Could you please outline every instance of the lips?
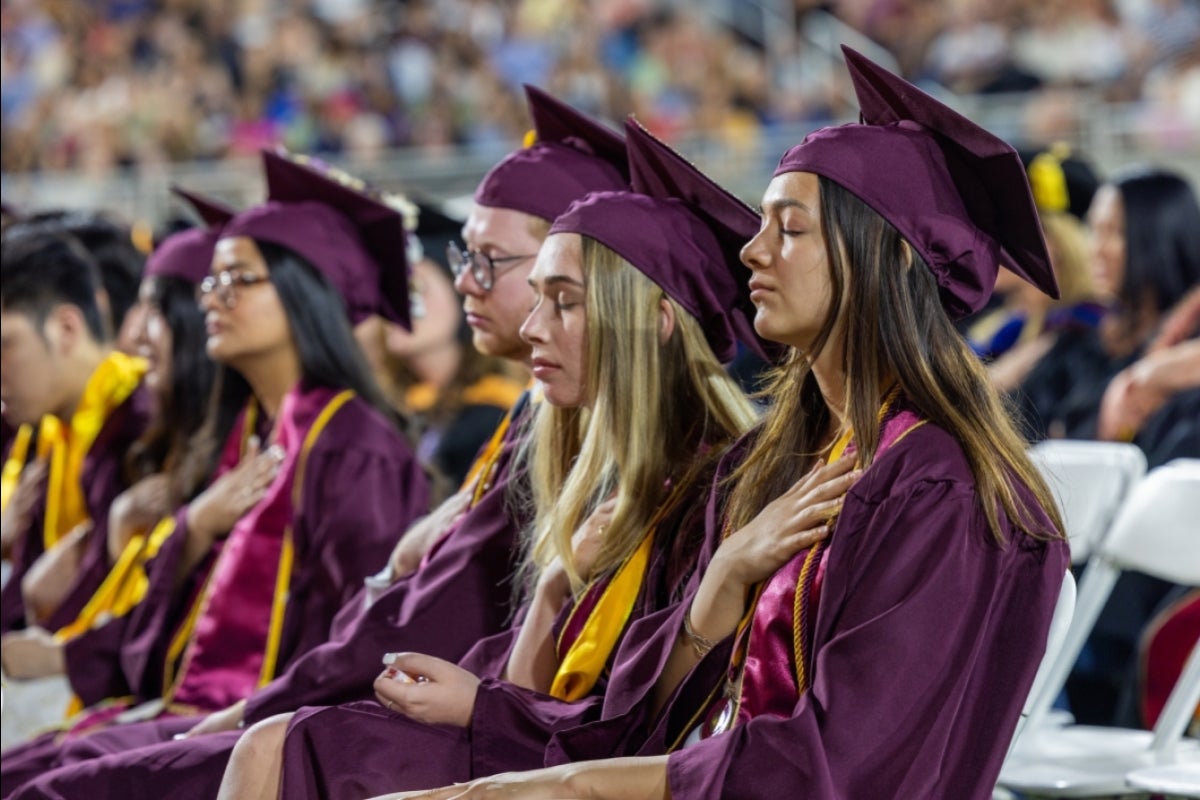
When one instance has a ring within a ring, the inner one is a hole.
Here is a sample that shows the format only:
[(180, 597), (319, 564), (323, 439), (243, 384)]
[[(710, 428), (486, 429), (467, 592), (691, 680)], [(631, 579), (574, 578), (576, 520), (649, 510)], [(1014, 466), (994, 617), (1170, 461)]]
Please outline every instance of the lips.
[(774, 290), (756, 278), (749, 281), (748, 286), (750, 293), (750, 299), (753, 301), (764, 296), (768, 293)]
[(539, 380), (544, 380), (556, 372), (562, 370), (560, 365), (547, 359), (539, 357), (534, 357), (530, 362), (533, 376)]

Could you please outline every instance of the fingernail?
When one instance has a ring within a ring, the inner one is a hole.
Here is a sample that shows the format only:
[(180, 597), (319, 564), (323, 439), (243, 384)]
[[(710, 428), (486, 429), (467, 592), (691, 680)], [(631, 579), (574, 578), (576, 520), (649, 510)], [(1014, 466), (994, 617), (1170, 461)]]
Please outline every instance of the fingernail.
[(390, 652), (383, 655), (382, 662), (386, 665), (391, 665), (395, 663), (398, 658), (399, 654), (394, 652)]
[(174, 740), (182, 740), (186, 738), (186, 733), (177, 733), (171, 738)]

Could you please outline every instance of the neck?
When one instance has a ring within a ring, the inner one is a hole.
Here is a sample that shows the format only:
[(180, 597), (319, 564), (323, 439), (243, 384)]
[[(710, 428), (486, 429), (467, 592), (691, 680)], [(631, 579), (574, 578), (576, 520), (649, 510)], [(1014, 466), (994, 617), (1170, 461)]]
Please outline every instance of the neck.
[(412, 354), (405, 359), (408, 366), (418, 379), (441, 389), (449, 384), (458, 370), (462, 360), (462, 349), (456, 341), (448, 340), (425, 349), (421, 352)]
[(65, 422), (69, 422), (77, 409), (87, 386), (96, 370), (111, 351), (111, 347), (106, 344), (91, 341), (81, 344), (77, 352), (70, 358), (67, 370), (70, 384), (67, 389), (64, 401), (52, 414)]
[(835, 429), (842, 429), (846, 422), (845, 374), (842, 368), (842, 347), (831, 340), (823, 349), (812, 365), (812, 372), (832, 417)]
[(276, 418), (284, 396), (301, 380), (302, 374), (298, 356), (290, 347), (277, 354), (267, 355), (245, 364), (239, 364), (235, 367), (243, 376), (249, 384), (266, 417), (273, 420)]

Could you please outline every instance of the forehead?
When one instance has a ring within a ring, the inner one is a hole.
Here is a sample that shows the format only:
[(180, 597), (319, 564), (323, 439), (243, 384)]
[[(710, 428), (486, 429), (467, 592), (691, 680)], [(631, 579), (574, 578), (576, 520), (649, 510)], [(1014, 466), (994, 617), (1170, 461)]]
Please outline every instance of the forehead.
[(540, 240), (529, 231), (536, 218), (526, 213), (510, 209), (492, 207), (475, 204), (463, 226), (463, 236), (466, 244), (472, 248), (480, 248), (490, 246), (502, 248), (515, 254), (535, 252), (540, 244)]
[(261, 254), (252, 239), (244, 236), (221, 238), (215, 245), (212, 266), (214, 272), (224, 271), (236, 266), (243, 268), (254, 266), (261, 266), (265, 269)]
[(762, 204), (764, 211), (769, 211), (772, 205), (792, 201), (802, 203), (814, 214), (818, 213), (819, 201), (819, 185), (818, 178), (814, 173), (800, 172), (787, 172), (773, 178), (764, 193)]
[(583, 282), (582, 253), (582, 240), (580, 234), (570, 233), (557, 233), (548, 237), (540, 250), (530, 275), (530, 281), (544, 280), (553, 276), (570, 278), (581, 283)]

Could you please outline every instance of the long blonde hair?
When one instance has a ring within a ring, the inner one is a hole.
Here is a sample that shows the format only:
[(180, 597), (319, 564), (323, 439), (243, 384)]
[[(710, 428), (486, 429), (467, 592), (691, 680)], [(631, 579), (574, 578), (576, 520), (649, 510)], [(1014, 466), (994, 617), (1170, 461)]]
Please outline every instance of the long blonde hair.
[[(1038, 539), (1062, 538), (1062, 525), (1052, 493), (1026, 453), (1027, 444), (1014, 427), (1011, 413), (989, 381), (985, 369), (955, 329), (941, 305), (932, 272), (891, 225), (850, 192), (828, 179), (820, 178), (820, 208), (832, 285), (831, 311), (811, 351), (815, 354), (827, 343), (839, 313), (848, 321), (842, 367), (846, 380), (847, 416), (863, 468), (871, 464), (879, 446), (878, 410), (889, 385), (893, 381), (922, 415), (945, 430), (961, 445), (974, 477), (980, 504), (994, 541), (1005, 545), (1000, 510), (1025, 534)], [(784, 492), (823, 451), (832, 417), (814, 377), (809, 356), (794, 350), (763, 392), (774, 400), (747, 458), (733, 475), (728, 512), (730, 531), (742, 527), (768, 503)], [(1036, 512), (1019, 499), (1016, 486), (1024, 484), (1055, 526), (1050, 531), (1037, 521)]]
[[(714, 455), (755, 423), (755, 409), (713, 354), (698, 323), (659, 287), (611, 249), (586, 236), (581, 239), (587, 315), (586, 377), (587, 409), (558, 409), (542, 403), (529, 440), (534, 522), (529, 566), (538, 571), (559, 556), (577, 592), (587, 579), (615, 570), (642, 540), (662, 500), (668, 479), (679, 485), (707, 451)], [(588, 576), (580, 574), (572, 557), (572, 535), (595, 507), (615, 493), (616, 505), (601, 547)], [(664, 299), (673, 306), (676, 325), (664, 343), (660, 334), (660, 302)]]

